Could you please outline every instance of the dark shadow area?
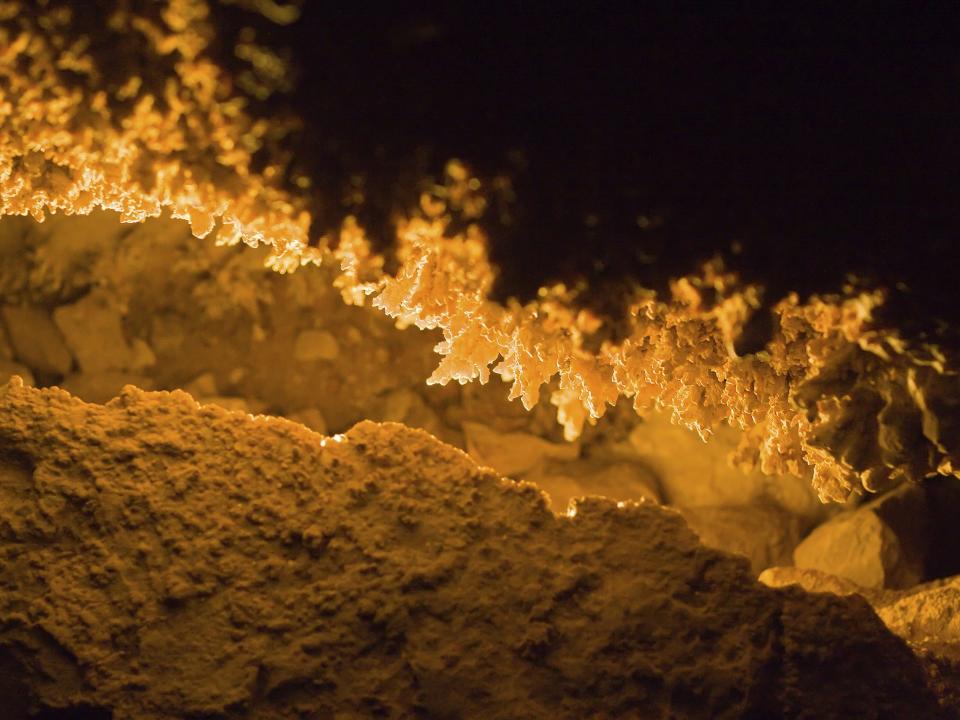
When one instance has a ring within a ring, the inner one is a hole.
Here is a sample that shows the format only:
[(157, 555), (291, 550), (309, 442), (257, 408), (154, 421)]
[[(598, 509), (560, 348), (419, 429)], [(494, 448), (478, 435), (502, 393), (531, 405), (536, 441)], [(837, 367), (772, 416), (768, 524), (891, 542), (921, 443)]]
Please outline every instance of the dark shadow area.
[[(504, 172), (512, 176), (518, 199), (508, 215), (488, 217), (495, 259), (502, 269), (497, 294), (531, 297), (540, 283), (584, 277), (594, 289), (586, 301), (602, 306), (626, 277), (663, 289), (669, 277), (693, 270), (699, 261), (736, 244), (744, 250), (730, 265), (770, 287), (770, 296), (838, 290), (849, 272), (889, 286), (905, 282), (909, 317), (918, 330), (931, 328), (934, 316), (956, 319), (960, 298), (953, 276), (958, 223), (957, 166), (960, 143), (960, 49), (954, 41), (959, 7), (951, 3), (910, 4), (861, 0), (836, 6), (762, 6), (744, 3), (583, 6), (562, 12), (529, 3), (484, 7), (463, 3), (420, 9), (305, 3), (302, 20), (286, 28), (262, 23), (258, 37), (291, 51), (301, 66), (297, 91), (270, 99), (271, 112), (288, 105), (307, 122), (295, 138), (297, 164), (319, 181), (315, 189), (318, 231), (336, 223), (345, 210), (335, 204), (351, 174), (364, 173), (367, 201), (360, 217), (377, 237), (388, 237), (392, 212), (416, 196), (415, 178), (440, 170), (448, 157), (461, 157), (486, 178)], [(231, 6), (217, 11), (228, 36), (251, 20)]]

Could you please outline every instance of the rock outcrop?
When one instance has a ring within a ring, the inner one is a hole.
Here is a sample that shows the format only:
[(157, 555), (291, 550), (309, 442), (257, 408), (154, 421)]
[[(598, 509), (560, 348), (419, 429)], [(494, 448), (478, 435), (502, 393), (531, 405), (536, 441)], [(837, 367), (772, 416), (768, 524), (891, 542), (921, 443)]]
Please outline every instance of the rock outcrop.
[(186, 393), (148, 393), (131, 388), (105, 406), (87, 405), (61, 390), (33, 390), (15, 381), (0, 390), (0, 635), (1, 700), (15, 717), (37, 709), (66, 716), (127, 718), (462, 717), (507, 718), (664, 717), (949, 717), (928, 687), (916, 658), (903, 642), (889, 633), (863, 600), (767, 588), (755, 583), (744, 562), (700, 546), (679, 515), (656, 505), (583, 502), (567, 517), (554, 517), (535, 487), (501, 478), (426, 434), (394, 424), (361, 423), (344, 436), (321, 437), (292, 422), (198, 406)]

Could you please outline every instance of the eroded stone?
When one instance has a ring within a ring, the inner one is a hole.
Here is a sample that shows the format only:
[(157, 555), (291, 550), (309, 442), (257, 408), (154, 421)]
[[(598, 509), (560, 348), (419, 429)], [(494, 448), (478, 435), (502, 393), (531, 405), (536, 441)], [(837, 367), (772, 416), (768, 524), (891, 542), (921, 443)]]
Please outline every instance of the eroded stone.
[(324, 439), (293, 422), (199, 407), (186, 393), (147, 393), (128, 388), (109, 405), (86, 405), (61, 390), (33, 390), (16, 383), (0, 389), (0, 465), (14, 465), (11, 481), (0, 480), (0, 561), (5, 569), (0, 589), (0, 647), (17, 647), (24, 661), (12, 670), (34, 710), (86, 706), (121, 720), (194, 716), (280, 718), (373, 714), (396, 716), (522, 718), (647, 717), (944, 717), (916, 659), (861, 600), (766, 588), (754, 582), (744, 562), (700, 546), (678, 514), (653, 504), (625, 505), (596, 500), (580, 503), (570, 518), (552, 516), (536, 488), (499, 477), (424, 433), (393, 424), (361, 423), (344, 436)]

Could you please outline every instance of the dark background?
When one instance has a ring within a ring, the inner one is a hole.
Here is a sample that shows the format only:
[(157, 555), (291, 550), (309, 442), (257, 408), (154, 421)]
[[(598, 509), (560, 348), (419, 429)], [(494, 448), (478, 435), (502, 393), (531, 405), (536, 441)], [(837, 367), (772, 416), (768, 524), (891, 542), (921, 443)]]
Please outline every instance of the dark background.
[[(351, 173), (365, 173), (369, 190), (363, 221), (387, 238), (391, 212), (414, 196), (413, 180), (423, 171), (438, 172), (449, 157), (460, 157), (485, 178), (506, 170), (514, 179), (518, 200), (508, 223), (489, 217), (494, 258), (503, 269), (496, 291), (528, 297), (545, 281), (585, 277), (594, 289), (586, 301), (612, 307), (625, 277), (661, 288), (670, 276), (694, 270), (698, 261), (738, 243), (744, 250), (730, 265), (768, 285), (770, 300), (788, 292), (837, 291), (849, 272), (889, 286), (906, 283), (895, 304), (903, 318), (924, 330), (937, 315), (955, 322), (960, 314), (957, 190), (960, 152), (960, 3), (852, 2), (831, 3), (712, 3), (628, 4), (441, 3), (439, 7), (364, 4), (304, 3), (302, 20), (291, 26), (266, 28), (260, 36), (290, 47), (301, 70), (295, 94), (270, 102), (289, 103), (308, 123), (298, 137), (297, 157), (317, 179), (318, 230), (339, 220), (331, 201)], [(227, 26), (239, 21), (223, 10)]]

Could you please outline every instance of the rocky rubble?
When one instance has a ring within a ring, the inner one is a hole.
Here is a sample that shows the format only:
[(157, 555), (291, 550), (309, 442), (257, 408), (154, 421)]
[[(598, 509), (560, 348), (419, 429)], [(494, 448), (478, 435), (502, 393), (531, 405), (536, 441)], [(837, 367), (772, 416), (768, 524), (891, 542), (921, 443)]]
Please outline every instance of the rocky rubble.
[(535, 487), (501, 478), (419, 430), (363, 422), (344, 436), (323, 438), (294, 423), (198, 406), (186, 393), (147, 393), (130, 388), (108, 405), (87, 405), (60, 390), (34, 390), (15, 383), (0, 390), (0, 643), (3, 705), (11, 710), (126, 718), (461, 717), (509, 718), (660, 717), (949, 717), (929, 689), (917, 657), (886, 629), (863, 600), (764, 587), (754, 581), (744, 562), (700, 546), (678, 514), (657, 505), (585, 501), (566, 517), (552, 515)]

